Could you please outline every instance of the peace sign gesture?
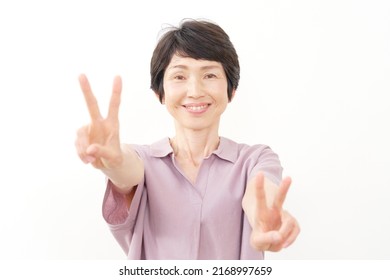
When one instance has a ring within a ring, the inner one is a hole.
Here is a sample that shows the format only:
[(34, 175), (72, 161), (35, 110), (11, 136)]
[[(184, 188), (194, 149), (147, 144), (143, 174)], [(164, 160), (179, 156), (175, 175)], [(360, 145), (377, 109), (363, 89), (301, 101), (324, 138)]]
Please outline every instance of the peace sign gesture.
[(123, 160), (123, 156), (120, 148), (119, 131), (119, 122), (118, 118), (120, 99), (122, 88), (122, 82), (119, 76), (115, 77), (113, 84), (111, 98), (107, 117), (103, 118), (100, 112), (97, 101), (92, 92), (91, 87), (87, 78), (84, 74), (79, 76), (79, 81), (87, 106), (91, 120), (90, 124), (82, 127), (77, 131), (76, 148), (79, 156), (83, 162), (92, 164), (95, 168), (102, 169), (112, 169), (120, 166)]
[(260, 172), (248, 185), (243, 200), (243, 208), (246, 214), (252, 228), (251, 241), (251, 245), (256, 249), (262, 251), (279, 251), (294, 242), (300, 231), (300, 229), (296, 219), (283, 209), (283, 204), (292, 180), (288, 177), (283, 180), (278, 188)]

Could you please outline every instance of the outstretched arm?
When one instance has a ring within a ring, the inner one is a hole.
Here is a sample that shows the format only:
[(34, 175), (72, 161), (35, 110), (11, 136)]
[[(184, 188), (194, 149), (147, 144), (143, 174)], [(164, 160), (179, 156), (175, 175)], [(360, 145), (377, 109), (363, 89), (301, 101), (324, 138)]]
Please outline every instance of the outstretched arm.
[(243, 209), (247, 217), (252, 228), (251, 241), (251, 245), (256, 249), (262, 251), (279, 251), (283, 248), (287, 247), (295, 241), (300, 231), (299, 224), (293, 216), (283, 209), (283, 204), (292, 180), (288, 177), (283, 179), (279, 187), (265, 177), (263, 173), (259, 172), (248, 184), (244, 196), (242, 203)]
[(138, 156), (135, 151), (127, 146), (121, 146), (119, 136), (119, 121), (118, 117), (122, 84), (121, 78), (118, 76), (114, 78), (112, 93), (107, 117), (103, 118), (100, 112), (96, 98), (93, 94), (86, 75), (80, 75), (79, 81), (87, 106), (91, 120), (90, 124), (82, 127), (77, 131), (76, 148), (80, 159), (85, 163), (90, 163), (96, 168), (101, 170), (114, 184), (121, 193), (128, 194), (141, 180), (144, 173), (142, 160)]

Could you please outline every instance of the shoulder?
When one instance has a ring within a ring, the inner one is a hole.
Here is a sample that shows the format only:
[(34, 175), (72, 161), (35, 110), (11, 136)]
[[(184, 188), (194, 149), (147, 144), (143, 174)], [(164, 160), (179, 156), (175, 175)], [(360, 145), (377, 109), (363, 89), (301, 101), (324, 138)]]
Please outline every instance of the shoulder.
[(247, 178), (251, 179), (256, 174), (261, 171), (274, 182), (279, 182), (282, 175), (283, 169), (280, 162), (279, 157), (268, 145), (262, 144), (249, 145), (244, 143), (238, 143), (232, 140), (225, 138), (221, 138), (220, 146), (217, 152), (219, 152), (218, 156), (233, 163), (234, 168), (238, 169), (245, 173)]
[(172, 149), (169, 142), (169, 138), (165, 137), (151, 144), (124, 144), (133, 149), (134, 149), (139, 156), (144, 159), (147, 158), (161, 158), (166, 156), (172, 153)]
[(277, 155), (268, 145), (264, 144), (257, 144), (251, 145), (244, 143), (238, 143), (228, 138), (222, 137), (220, 139), (220, 146), (216, 153), (219, 155), (230, 158), (232, 161), (253, 159), (256, 160), (260, 158), (260, 157), (275, 156), (277, 157)]

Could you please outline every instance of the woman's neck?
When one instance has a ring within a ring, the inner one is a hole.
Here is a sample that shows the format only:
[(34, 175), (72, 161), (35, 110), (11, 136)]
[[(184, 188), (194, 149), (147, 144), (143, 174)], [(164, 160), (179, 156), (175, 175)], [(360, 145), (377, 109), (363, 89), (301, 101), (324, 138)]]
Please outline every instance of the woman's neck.
[(218, 130), (208, 131), (198, 131), (183, 129), (176, 129), (176, 133), (175, 137), (171, 138), (170, 142), (174, 152), (174, 154), (177, 159), (187, 161), (187, 163), (192, 162), (195, 166), (199, 166), (203, 159), (211, 155), (213, 151), (217, 149), (219, 145), (219, 139)]

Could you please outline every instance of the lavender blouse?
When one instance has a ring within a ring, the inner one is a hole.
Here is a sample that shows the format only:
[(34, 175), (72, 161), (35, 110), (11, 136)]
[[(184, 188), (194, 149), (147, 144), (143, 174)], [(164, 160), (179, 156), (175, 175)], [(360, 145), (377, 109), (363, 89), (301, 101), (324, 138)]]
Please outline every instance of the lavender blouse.
[(194, 185), (187, 179), (176, 164), (173, 152), (167, 137), (151, 145), (132, 145), (144, 163), (145, 171), (143, 180), (137, 187), (135, 194), (129, 209), (127, 206), (125, 197), (113, 188), (112, 184), (109, 180), (103, 203), (103, 215), (112, 233), (124, 251), (129, 259), (226, 259), (230, 260), (239, 259), (264, 259), (263, 252), (254, 250), (249, 244), (251, 228), (243, 211), (241, 203), (247, 182), (260, 171), (264, 172), (265, 176), (277, 184), (281, 182), (282, 170), (278, 156), (268, 146), (239, 144), (226, 138), (221, 137), (219, 147), (207, 158), (203, 160), (196, 181)]

